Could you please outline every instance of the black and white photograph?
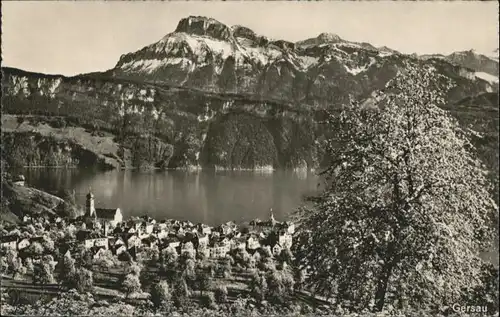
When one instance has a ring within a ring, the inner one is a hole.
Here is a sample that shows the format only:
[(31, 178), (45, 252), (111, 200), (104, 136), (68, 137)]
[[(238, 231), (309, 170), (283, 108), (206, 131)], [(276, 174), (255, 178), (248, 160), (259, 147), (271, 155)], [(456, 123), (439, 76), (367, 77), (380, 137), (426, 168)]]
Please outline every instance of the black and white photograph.
[(345, 316), (349, 317), (430, 316), (499, 316), (499, 3), (495, 1), (1, 1), (1, 125), (0, 316)]

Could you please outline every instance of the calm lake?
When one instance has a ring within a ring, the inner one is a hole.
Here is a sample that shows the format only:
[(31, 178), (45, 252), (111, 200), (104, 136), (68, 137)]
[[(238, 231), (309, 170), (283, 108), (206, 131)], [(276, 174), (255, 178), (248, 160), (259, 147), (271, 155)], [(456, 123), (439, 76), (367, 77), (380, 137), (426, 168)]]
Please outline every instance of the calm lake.
[(285, 220), (299, 205), (303, 204), (303, 196), (317, 192), (319, 177), (313, 172), (278, 171), (272, 172), (230, 171), (155, 171), (150, 172), (128, 171), (113, 171), (103, 172), (81, 169), (53, 169), (38, 168), (22, 170), (28, 185), (53, 193), (63, 189), (75, 190), (77, 203), (84, 205), (86, 195), (90, 187), (95, 196), (96, 207), (109, 208), (120, 207), (125, 217), (147, 215), (157, 219), (171, 218), (215, 225), (232, 220), (237, 222), (269, 217), (271, 207), (277, 220)]
[[(120, 207), (125, 217), (147, 215), (157, 219), (171, 218), (215, 225), (232, 220), (238, 222), (247, 221), (257, 218), (268, 218), (271, 207), (277, 220), (285, 220), (299, 205), (304, 204), (303, 196), (317, 193), (320, 179), (314, 172), (277, 171), (273, 172), (227, 171), (164, 171), (160, 172), (118, 171), (103, 172), (81, 169), (56, 169), (35, 168), (18, 171), (25, 176), (28, 185), (56, 194), (61, 189), (75, 190), (77, 202), (84, 206), (85, 196), (91, 188), (95, 196), (96, 207), (109, 208)], [(498, 266), (498, 240), (489, 252), (482, 253), (482, 257)]]

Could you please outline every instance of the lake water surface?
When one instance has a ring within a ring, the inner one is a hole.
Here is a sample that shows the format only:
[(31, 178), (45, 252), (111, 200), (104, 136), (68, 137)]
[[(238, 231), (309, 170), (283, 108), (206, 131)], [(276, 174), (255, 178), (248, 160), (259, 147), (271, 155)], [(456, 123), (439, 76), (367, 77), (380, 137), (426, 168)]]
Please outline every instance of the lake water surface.
[[(109, 208), (120, 207), (125, 217), (147, 215), (157, 219), (171, 218), (215, 225), (232, 220), (238, 222), (251, 220), (257, 218), (266, 219), (269, 215), (271, 207), (277, 220), (285, 220), (299, 205), (304, 204), (303, 196), (318, 192), (319, 177), (311, 172), (276, 171), (270, 172), (192, 171), (164, 171), (160, 172), (114, 171), (103, 172), (81, 169), (51, 169), (38, 168), (21, 170), (29, 185), (55, 194), (62, 189), (75, 190), (77, 203), (84, 205), (85, 197), (90, 187), (95, 196), (96, 207)], [(498, 266), (498, 241), (496, 241), (490, 252), (481, 253), (484, 258)]]
[(81, 169), (26, 169), (21, 172), (25, 175), (28, 185), (54, 193), (62, 189), (75, 190), (77, 203), (84, 205), (86, 195), (91, 187), (94, 194), (96, 207), (109, 208), (120, 207), (125, 217), (147, 215), (157, 219), (171, 218), (187, 220), (213, 225), (232, 220), (239, 222), (259, 218), (268, 218), (271, 207), (277, 220), (285, 220), (299, 205), (303, 204), (303, 196), (315, 193), (320, 179), (312, 172), (276, 171), (272, 172), (216, 171), (156, 171), (150, 172), (128, 171), (113, 171), (103, 172)]

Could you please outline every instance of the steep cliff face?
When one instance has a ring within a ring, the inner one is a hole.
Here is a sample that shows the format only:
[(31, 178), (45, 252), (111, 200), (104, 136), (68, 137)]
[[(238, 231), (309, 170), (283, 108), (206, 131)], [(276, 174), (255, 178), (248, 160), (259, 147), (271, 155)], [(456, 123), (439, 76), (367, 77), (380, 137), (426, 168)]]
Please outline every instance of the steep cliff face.
[(112, 135), (105, 141), (110, 147), (101, 146), (98, 138), (91, 142), (72, 139), (101, 158), (114, 161), (117, 167), (219, 167), (223, 168), (298, 167), (316, 168), (322, 161), (321, 147), (318, 142), (324, 134), (317, 120), (326, 109), (334, 110), (352, 96), (361, 99), (367, 97), (375, 90), (382, 89), (388, 81), (410, 64), (418, 66), (431, 65), (434, 71), (451, 79), (454, 85), (448, 96), (451, 105), (466, 97), (498, 89), (497, 84), (479, 78), (474, 70), (462, 67), (441, 58), (418, 58), (401, 54), (386, 47), (376, 48), (368, 43), (349, 42), (333, 34), (324, 33), (314, 38), (295, 43), (270, 39), (242, 26), (229, 27), (215, 20), (202, 17), (189, 17), (180, 21), (175, 31), (167, 35), (159, 41), (138, 51), (123, 55), (114, 68), (106, 72), (69, 77), (31, 73), (9, 68), (2, 68), (3, 111), (10, 114), (61, 117), (76, 127), (82, 127), (91, 134), (104, 132)]
[(227, 115), (212, 124), (209, 130), (203, 150), (203, 162), (206, 167), (224, 167), (250, 169), (272, 167), (277, 165), (277, 151), (273, 141), (273, 136), (266, 127), (262, 120), (246, 114), (234, 114), (232, 115)]
[(60, 140), (35, 133), (12, 133), (3, 133), (2, 140), (4, 152), (4, 156), (9, 166), (18, 167), (91, 167), (95, 166), (103, 169), (119, 167), (119, 165), (114, 165), (90, 150), (84, 149), (80, 145), (69, 140)]
[[(278, 139), (290, 133), (289, 129), (298, 129), (305, 116), (309, 117), (319, 110), (312, 106), (253, 100), (246, 96), (213, 94), (187, 89), (162, 86), (102, 77), (97, 78), (85, 76), (70, 78), (29, 73), (13, 69), (4, 69), (4, 111), (22, 118), (43, 117), (43, 126), (21, 124), (17, 127), (15, 116), (2, 129), (23, 140), (30, 138), (20, 132), (44, 133), (46, 137), (53, 135), (67, 142), (73, 143), (95, 154), (95, 160), (85, 160), (89, 162), (97, 162), (102, 159), (116, 167), (168, 167), (175, 168), (209, 166), (224, 168), (249, 168), (295, 166), (289, 159), (276, 159), (290, 156), (285, 152), (294, 152), (293, 157), (300, 156), (296, 160), (302, 162), (302, 156), (293, 151), (295, 144), (286, 144)], [(253, 153), (245, 158), (216, 161), (212, 159), (228, 151), (227, 146), (216, 145), (215, 139), (236, 139), (240, 137), (245, 138), (252, 143), (245, 147), (236, 146), (235, 153), (257, 146)], [(71, 159), (76, 151), (63, 151), (65, 160), (55, 160), (63, 165), (81, 164)], [(267, 142), (267, 146), (261, 150), (261, 143), (250, 140), (259, 135)], [(271, 124), (271, 120), (287, 122), (278, 130)], [(48, 160), (48, 152), (39, 149), (41, 160)], [(231, 128), (223, 127), (228, 120), (235, 125)], [(22, 142), (12, 140), (9, 149)], [(318, 164), (307, 157), (310, 167)], [(260, 157), (272, 152), (272, 159)], [(26, 148), (34, 151), (33, 144)], [(255, 131), (253, 124), (259, 125)]]
[(124, 145), (120, 146), (119, 155), (123, 160), (131, 165), (131, 167), (136, 167), (142, 169), (161, 168), (159, 169), (167, 168), (170, 160), (173, 154), (173, 146), (164, 142), (160, 139), (149, 134), (148, 136), (127, 136), (120, 142)]

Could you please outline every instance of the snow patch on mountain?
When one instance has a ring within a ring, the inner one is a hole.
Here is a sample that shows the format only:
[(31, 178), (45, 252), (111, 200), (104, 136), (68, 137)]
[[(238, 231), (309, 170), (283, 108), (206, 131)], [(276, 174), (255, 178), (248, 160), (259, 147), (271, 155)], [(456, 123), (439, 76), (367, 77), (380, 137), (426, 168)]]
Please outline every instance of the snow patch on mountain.
[(223, 41), (214, 40), (209, 38), (198, 38), (199, 43), (203, 43), (204, 42), (210, 50), (218, 55), (223, 59), (225, 60), (226, 59), (230, 56), (234, 56), (234, 50), (230, 43)]
[(341, 43), (335, 44), (335, 46), (340, 48), (345, 47), (347, 47), (357, 49), (361, 49), (362, 47), (361, 45), (356, 43), (350, 42), (345, 42)]
[(154, 59), (156, 60), (141, 60), (131, 61), (122, 65), (121, 68), (124, 70), (142, 70), (147, 72), (151, 72), (155, 69), (162, 65), (162, 60), (158, 60)]
[(304, 69), (307, 69), (319, 63), (319, 59), (320, 58), (308, 56), (298, 56), (298, 60), (299, 60), (301, 64)]
[(15, 95), (22, 91), (25, 96), (28, 96), (30, 93), (28, 85), (28, 81), (27, 77), (24, 76), (20, 77), (16, 76), (12, 76), (12, 84), (13, 82), (12, 89), (12, 94)]
[(385, 51), (379, 51), (378, 55), (381, 57), (386, 57), (394, 55), (394, 53), (393, 52)]
[(243, 46), (254, 46), (255, 44), (253, 40), (247, 38), (241, 37), (237, 37), (236, 39), (239, 44)]
[(121, 66), (121, 69), (128, 71), (139, 71), (148, 73), (152, 73), (159, 68), (164, 67), (170, 65), (180, 65), (184, 69), (189, 69), (192, 62), (185, 58), (174, 57), (168, 59), (160, 60), (156, 59), (140, 60), (131, 61), (126, 63)]
[(376, 60), (372, 57), (370, 57), (370, 61), (368, 64), (361, 66), (359, 66), (352, 68), (344, 64), (344, 69), (345, 67), (346, 71), (354, 75), (356, 75), (367, 70), (373, 65), (375, 64)]
[(263, 47), (242, 47), (243, 53), (244, 55), (248, 56), (251, 60), (258, 61), (261, 65), (266, 65), (274, 61), (283, 56), (283, 54), (281, 51), (274, 49), (267, 49)]
[(483, 72), (475, 72), (475, 76), (478, 78), (482, 79), (491, 83), (499, 83), (499, 78), (496, 76)]

